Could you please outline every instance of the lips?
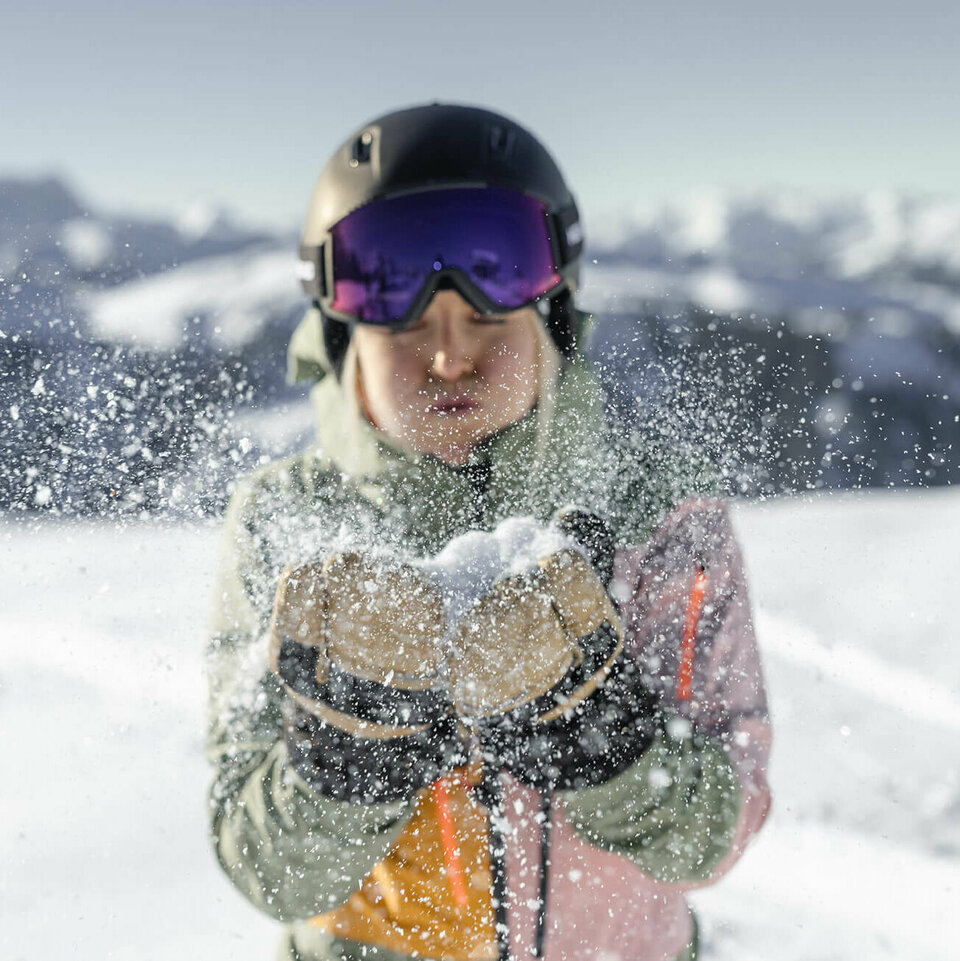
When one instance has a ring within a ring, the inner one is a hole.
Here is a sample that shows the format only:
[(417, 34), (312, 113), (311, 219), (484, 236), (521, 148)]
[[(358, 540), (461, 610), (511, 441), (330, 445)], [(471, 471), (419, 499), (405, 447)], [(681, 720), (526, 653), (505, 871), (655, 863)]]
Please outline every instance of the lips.
[(428, 407), (428, 413), (433, 414), (452, 417), (465, 415), (479, 410), (481, 406), (477, 401), (468, 395), (460, 394), (456, 395), (446, 395), (440, 398)]

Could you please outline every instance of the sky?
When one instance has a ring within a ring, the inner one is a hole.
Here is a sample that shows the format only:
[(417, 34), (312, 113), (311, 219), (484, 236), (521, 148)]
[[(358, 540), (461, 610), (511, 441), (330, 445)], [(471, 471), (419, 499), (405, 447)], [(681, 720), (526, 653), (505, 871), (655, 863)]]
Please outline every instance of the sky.
[(805, 4), (732, 0), (646, 4), (636, 0), (336, 0), (235, 0), (229, 1), (0, 0), (4, 42), (0, 68), (0, 176), (54, 174), (65, 177), (89, 205), (102, 210), (166, 216), (197, 200), (223, 205), (249, 223), (288, 228), (300, 225), (314, 180), (329, 154), (356, 128), (386, 110), (431, 99), (481, 104), (511, 115), (538, 133), (556, 155), (587, 216), (653, 203), (709, 187), (738, 190), (788, 185), (829, 193), (888, 188), (923, 193), (960, 194), (960, 59), (956, 54), (960, 9), (956, 0), (906, 3), (809, 0)]

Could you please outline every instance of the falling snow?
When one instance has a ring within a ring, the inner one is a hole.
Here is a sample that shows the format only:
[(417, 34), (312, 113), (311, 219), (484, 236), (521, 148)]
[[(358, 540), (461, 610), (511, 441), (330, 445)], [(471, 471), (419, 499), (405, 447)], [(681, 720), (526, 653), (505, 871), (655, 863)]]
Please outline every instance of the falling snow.
[[(960, 783), (956, 763), (960, 666), (945, 572), (953, 569), (960, 504), (950, 489), (960, 470), (960, 206), (951, 201), (876, 194), (827, 203), (787, 191), (751, 197), (714, 196), (653, 211), (630, 210), (596, 230), (582, 295), (598, 318), (591, 348), (618, 431), (656, 451), (679, 450), (717, 464), (743, 540), (776, 732), (772, 820), (724, 883), (692, 895), (703, 925), (704, 959), (938, 959), (952, 955), (960, 846)], [(302, 309), (290, 240), (247, 230), (201, 204), (172, 223), (144, 222), (87, 211), (62, 182), (0, 180), (0, 411), (0, 588), (4, 619), (0, 673), (0, 735), (11, 776), (5, 780), (2, 906), (4, 957), (32, 957), (41, 939), (51, 955), (76, 958), (268, 957), (277, 933), (224, 882), (206, 845), (202, 650), (220, 514), (234, 478), (309, 441), (313, 414), (303, 390), (284, 384), (284, 349)], [(556, 532), (515, 518), (492, 535), (467, 534), (425, 566), (444, 588), (448, 616), (457, 617), (496, 580), (569, 543)], [(144, 939), (144, 905), (167, 922)], [(650, 783), (666, 789), (671, 774), (654, 768)], [(690, 724), (677, 718), (672, 733), (687, 738)], [(243, 669), (263, 668), (261, 651)]]

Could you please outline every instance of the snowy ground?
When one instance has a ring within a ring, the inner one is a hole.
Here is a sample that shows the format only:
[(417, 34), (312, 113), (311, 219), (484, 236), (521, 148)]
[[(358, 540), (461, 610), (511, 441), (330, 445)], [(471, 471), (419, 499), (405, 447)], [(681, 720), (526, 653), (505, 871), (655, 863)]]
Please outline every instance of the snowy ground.
[[(960, 896), (960, 644), (953, 643), (960, 494), (946, 491), (832, 496), (740, 507), (737, 514), (752, 583), (776, 727), (773, 767), (774, 814), (760, 839), (722, 885), (696, 895), (705, 935), (704, 958), (726, 961), (823, 961), (856, 958), (932, 961), (956, 956), (953, 917)], [(219, 874), (205, 839), (202, 636), (216, 547), (216, 528), (139, 522), (123, 527), (45, 522), (0, 522), (0, 747), (4, 761), (0, 807), (0, 955), (5, 961), (202, 958), (217, 961), (271, 958), (275, 947), (275, 927), (246, 905)]]

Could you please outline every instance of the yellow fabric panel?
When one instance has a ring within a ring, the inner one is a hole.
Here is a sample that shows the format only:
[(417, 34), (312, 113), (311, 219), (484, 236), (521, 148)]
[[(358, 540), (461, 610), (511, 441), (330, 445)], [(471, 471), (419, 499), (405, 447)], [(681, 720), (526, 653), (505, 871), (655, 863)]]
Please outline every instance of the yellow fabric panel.
[(467, 889), (467, 903), (461, 907), (455, 904), (445, 865), (445, 858), (433, 793), (429, 787), (418, 792), (411, 818), (386, 857), (373, 868), (360, 887), (341, 908), (313, 917), (309, 923), (335, 936), (388, 949), (397, 953), (458, 961), (492, 961), (497, 955), (491, 893), (487, 811), (472, 796), (481, 776), (479, 764), (454, 770), (446, 779), (450, 813), (455, 826), (461, 866)]

